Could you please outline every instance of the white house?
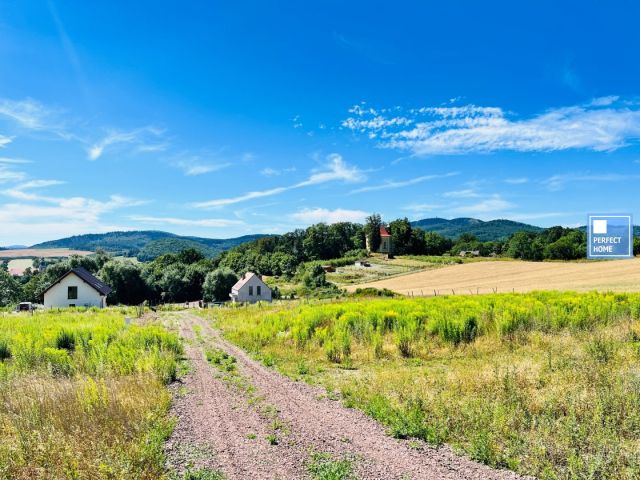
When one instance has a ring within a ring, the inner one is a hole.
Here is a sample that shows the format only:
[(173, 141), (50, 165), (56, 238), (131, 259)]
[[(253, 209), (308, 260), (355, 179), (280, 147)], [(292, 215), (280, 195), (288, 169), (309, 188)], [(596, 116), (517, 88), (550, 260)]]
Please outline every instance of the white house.
[[(377, 252), (380, 253), (384, 253), (389, 254), (392, 250), (392, 237), (390, 233), (386, 227), (382, 226), (380, 228), (380, 236), (381, 240)], [(371, 251), (371, 248), (369, 244), (369, 240), (367, 236), (366, 241), (366, 247), (368, 251)]]
[(272, 291), (263, 281), (260, 275), (250, 272), (246, 272), (231, 289), (230, 297), (233, 302), (241, 302), (254, 303), (260, 301), (272, 302)]
[(96, 307), (103, 308), (107, 306), (106, 296), (113, 290), (109, 287), (83, 268), (79, 267), (71, 270), (58, 279), (44, 291), (44, 304), (45, 308), (86, 307)]

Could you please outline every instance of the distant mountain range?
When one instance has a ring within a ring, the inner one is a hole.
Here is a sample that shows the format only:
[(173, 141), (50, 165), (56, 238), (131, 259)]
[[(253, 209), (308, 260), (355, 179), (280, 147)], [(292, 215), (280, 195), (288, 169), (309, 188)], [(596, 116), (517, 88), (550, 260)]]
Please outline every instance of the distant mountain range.
[(421, 228), (423, 230), (436, 232), (448, 238), (456, 238), (465, 233), (472, 234), (482, 241), (504, 240), (514, 233), (521, 231), (540, 232), (543, 228), (515, 221), (499, 219), (499, 220), (484, 221), (472, 218), (457, 218), (449, 220), (441, 218), (429, 218), (411, 222), (412, 226)]
[(165, 253), (177, 253), (188, 248), (196, 248), (208, 256), (214, 256), (221, 252), (232, 248), (238, 245), (264, 236), (259, 234), (227, 239), (215, 239), (187, 236), (183, 236), (161, 231), (125, 231), (100, 234), (91, 234), (79, 235), (41, 243), (30, 248), (64, 248), (93, 251), (100, 248), (112, 254), (136, 257), (142, 261), (151, 260)]

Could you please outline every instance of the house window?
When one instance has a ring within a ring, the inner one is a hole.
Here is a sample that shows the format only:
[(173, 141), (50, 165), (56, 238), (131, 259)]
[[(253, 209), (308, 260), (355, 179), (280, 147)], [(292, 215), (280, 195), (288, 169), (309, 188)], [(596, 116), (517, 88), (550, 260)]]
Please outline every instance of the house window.
[(257, 296), (261, 296), (261, 286), (257, 286), (256, 288)]
[(77, 299), (78, 297), (78, 287), (76, 286), (69, 286), (68, 289), (68, 299), (73, 300)]
[(253, 286), (249, 286), (249, 296), (253, 296)]

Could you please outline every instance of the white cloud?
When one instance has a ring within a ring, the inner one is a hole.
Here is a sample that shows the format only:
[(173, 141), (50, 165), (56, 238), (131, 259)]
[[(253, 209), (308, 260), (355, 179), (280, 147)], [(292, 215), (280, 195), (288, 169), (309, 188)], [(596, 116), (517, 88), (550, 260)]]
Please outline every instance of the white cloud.
[(378, 138), (378, 145), (383, 148), (390, 148), (408, 151), (418, 156), (444, 154), (486, 153), (499, 151), (544, 152), (571, 149), (584, 149), (596, 151), (612, 151), (636, 142), (640, 137), (640, 104), (632, 102), (623, 102), (612, 96), (593, 100), (590, 104), (551, 109), (528, 118), (519, 118), (497, 107), (487, 107), (472, 105), (457, 107), (426, 107), (409, 110), (411, 117), (398, 115), (386, 116), (372, 109), (359, 111), (344, 121), (343, 126), (357, 132)]
[(151, 145), (152, 149), (147, 151), (153, 151), (154, 146), (158, 147), (154, 140), (163, 134), (163, 130), (150, 126), (127, 131), (121, 131), (113, 130), (100, 140), (89, 147), (87, 151), (88, 158), (91, 160), (96, 160), (103, 155), (106, 149), (115, 145), (130, 144), (137, 144), (137, 151), (143, 151)]
[(0, 135), (0, 148), (5, 146), (12, 142), (12, 139), (13, 138), (2, 135)]
[(137, 222), (150, 224), (163, 225), (193, 226), (200, 227), (206, 227), (217, 228), (242, 225), (245, 223), (239, 220), (221, 219), (191, 219), (167, 217), (161, 217), (147, 216), (133, 215), (128, 218)]
[(14, 170), (8, 166), (0, 164), (0, 183), (17, 182), (22, 181), (27, 175), (23, 172)]
[(279, 176), (286, 173), (290, 173), (296, 171), (296, 167), (289, 167), (281, 169), (277, 169), (269, 167), (268, 167), (261, 169), (260, 174), (267, 177)]
[(324, 223), (330, 224), (344, 222), (362, 223), (369, 214), (366, 212), (359, 210), (338, 209), (332, 210), (321, 208), (316, 208), (310, 209), (308, 208), (292, 214), (289, 217), (294, 220), (305, 224)]
[(500, 195), (496, 194), (488, 198), (482, 200), (477, 203), (469, 205), (465, 205), (452, 208), (450, 211), (457, 214), (472, 215), (470, 216), (477, 215), (490, 214), (496, 212), (501, 212), (514, 207), (514, 204), (504, 199)]
[(37, 130), (46, 128), (47, 120), (51, 115), (51, 111), (35, 100), (29, 98), (19, 101), (7, 99), (0, 99), (0, 114), (11, 119), (23, 127), (29, 129), (33, 129)]
[(446, 174), (436, 175), (427, 175), (401, 181), (388, 181), (379, 185), (364, 187), (351, 191), (352, 194), (391, 189), (400, 188), (436, 179), (440, 179), (459, 175), (459, 172), (450, 172)]
[(613, 173), (592, 174), (588, 173), (570, 173), (568, 174), (560, 174), (552, 176), (542, 182), (549, 190), (555, 191), (560, 190), (570, 183), (593, 182), (613, 182), (636, 181), (640, 179), (640, 175), (633, 175)]
[(267, 190), (250, 192), (234, 197), (200, 202), (193, 204), (194, 207), (203, 209), (218, 208), (254, 199), (276, 195), (287, 191), (334, 181), (353, 182), (364, 181), (366, 177), (363, 172), (354, 166), (350, 166), (343, 161), (342, 157), (338, 154), (330, 154), (327, 158), (327, 163), (323, 170), (311, 174), (308, 179), (292, 185), (272, 188)]
[(411, 212), (415, 215), (422, 215), (428, 213), (444, 208), (444, 206), (439, 204), (415, 203), (407, 205), (403, 207), (403, 209)]
[(29, 160), (16, 158), (0, 157), (0, 164), (24, 164), (33, 163)]
[(464, 189), (462, 190), (445, 192), (442, 197), (451, 198), (476, 198), (480, 196), (475, 190), (471, 189)]
[(588, 105), (591, 106), (608, 106), (618, 101), (620, 97), (616, 95), (610, 95), (612, 96), (607, 96), (595, 98), (591, 100)]
[(231, 166), (231, 163), (210, 164), (184, 161), (181, 161), (174, 164), (177, 167), (183, 170), (184, 174), (187, 176), (195, 176), (213, 172), (218, 171)]
[(508, 178), (504, 180), (506, 184), (507, 183), (509, 184), (516, 185), (525, 184), (529, 182), (529, 179), (526, 177), (519, 177), (517, 178)]

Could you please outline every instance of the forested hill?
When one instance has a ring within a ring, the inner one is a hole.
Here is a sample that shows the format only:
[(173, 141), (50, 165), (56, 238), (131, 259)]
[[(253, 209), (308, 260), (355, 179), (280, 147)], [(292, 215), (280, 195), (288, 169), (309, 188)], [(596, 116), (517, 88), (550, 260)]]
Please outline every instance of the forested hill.
[(196, 248), (207, 256), (212, 256), (241, 244), (265, 236), (263, 235), (250, 235), (227, 239), (211, 239), (207, 238), (183, 236), (161, 231), (124, 231), (99, 234), (91, 234), (79, 235), (46, 242), (35, 245), (31, 248), (64, 248), (94, 251), (99, 248), (116, 255), (135, 256), (144, 261), (153, 259), (165, 253), (177, 253), (188, 248)]
[(472, 218), (457, 218), (450, 220), (439, 218), (430, 218), (411, 222), (411, 226), (420, 228), (426, 231), (436, 232), (450, 239), (454, 239), (465, 233), (471, 234), (477, 237), (481, 241), (486, 241), (505, 240), (513, 234), (520, 231), (539, 232), (543, 230), (541, 227), (504, 219), (485, 221)]

